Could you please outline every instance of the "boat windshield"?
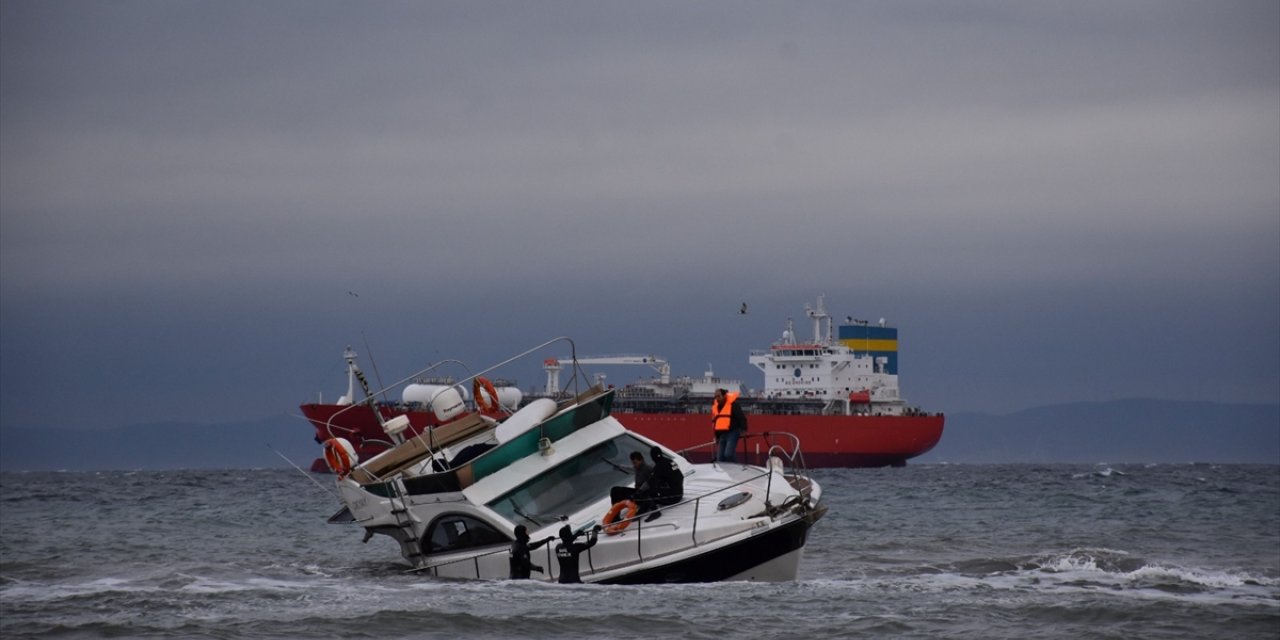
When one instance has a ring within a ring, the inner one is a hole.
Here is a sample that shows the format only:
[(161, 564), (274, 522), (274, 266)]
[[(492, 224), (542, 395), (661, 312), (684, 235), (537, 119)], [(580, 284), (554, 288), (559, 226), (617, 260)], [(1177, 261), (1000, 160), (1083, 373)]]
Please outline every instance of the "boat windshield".
[(543, 526), (557, 522), (561, 515), (573, 513), (609, 494), (611, 486), (624, 485), (634, 480), (634, 471), (628, 458), (632, 452), (640, 452), (648, 460), (649, 445), (628, 434), (623, 434), (590, 449), (547, 472), (519, 485), (486, 505), (515, 523)]

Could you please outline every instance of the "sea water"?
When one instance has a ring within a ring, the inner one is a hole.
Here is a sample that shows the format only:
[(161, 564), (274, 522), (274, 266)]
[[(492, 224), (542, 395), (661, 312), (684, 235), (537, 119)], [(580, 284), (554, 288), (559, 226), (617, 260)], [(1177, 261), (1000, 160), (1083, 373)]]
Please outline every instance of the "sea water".
[(286, 470), (0, 473), (0, 638), (189, 637), (226, 638), (764, 638), (913, 637), (926, 638), (1280, 638), (1280, 466), (1184, 465), (920, 465), (904, 469), (816, 470), (830, 512), (811, 532), (796, 582), (626, 586), (558, 585), (532, 581), (470, 582), (434, 579), (408, 572), (394, 542), (380, 535), (364, 545), (360, 527), (324, 523), (340, 505), (327, 490), (333, 479)]

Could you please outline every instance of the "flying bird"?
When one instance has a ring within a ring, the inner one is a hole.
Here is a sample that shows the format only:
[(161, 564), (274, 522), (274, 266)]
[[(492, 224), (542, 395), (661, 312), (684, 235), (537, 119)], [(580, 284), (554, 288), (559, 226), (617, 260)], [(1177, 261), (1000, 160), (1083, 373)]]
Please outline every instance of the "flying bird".
[(359, 297), (358, 294), (352, 291), (347, 291), (348, 295), (354, 297)]
[(748, 313), (748, 307), (747, 303), (743, 302), (740, 307), (739, 312), (740, 315), (744, 315)]

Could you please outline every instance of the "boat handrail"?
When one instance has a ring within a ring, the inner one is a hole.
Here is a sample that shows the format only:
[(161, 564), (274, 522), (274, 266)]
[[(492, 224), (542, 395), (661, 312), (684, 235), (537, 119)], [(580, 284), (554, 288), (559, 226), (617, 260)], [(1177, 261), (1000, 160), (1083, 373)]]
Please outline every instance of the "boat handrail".
[(347, 411), (360, 406), (369, 406), (372, 411), (378, 411), (376, 400), (378, 396), (384, 394), (394, 388), (426, 373), (447, 364), (457, 364), (466, 369), (467, 365), (460, 360), (448, 359), (433, 364), (429, 366), (392, 383), (384, 386), (376, 391), (370, 392), (366, 398), (360, 402), (355, 402), (335, 412), (326, 419), (325, 428), (331, 437), (336, 437), (333, 432), (333, 420)]
[[(700, 546), (714, 540), (698, 542), (697, 534), (701, 504), (703, 500), (767, 476), (766, 492), (764, 497), (766, 510), (761, 514), (773, 521), (783, 513), (783, 509), (777, 509), (770, 502), (773, 476), (772, 469), (765, 468), (758, 473), (727, 486), (719, 487), (693, 498), (669, 505), (662, 505), (661, 510), (669, 509), (690, 503), (694, 503), (693, 527), (690, 533), (690, 545), (667, 550), (650, 558), (677, 553)], [(665, 525), (675, 527), (674, 523), (645, 524), (642, 520), (652, 512), (647, 512), (613, 523), (628, 522), (637, 522), (636, 539), (637, 562), (646, 562), (642, 546), (643, 532), (646, 526), (652, 527)], [(733, 532), (722, 537), (732, 537), (742, 532)]]
[[(698, 496), (670, 505), (662, 505), (661, 510), (670, 509), (694, 502), (693, 528), (691, 532), (689, 545), (667, 550), (650, 558), (677, 553), (700, 546), (710, 541), (697, 542), (698, 519), (701, 501), (715, 495), (754, 481), (762, 477), (769, 476), (769, 483), (765, 498), (766, 510), (761, 514), (773, 520), (779, 516), (781, 511), (774, 509), (769, 502), (769, 495), (771, 491), (772, 470), (766, 468), (759, 473), (729, 485), (713, 489)], [(509, 544), (493, 550), (410, 568), (407, 572), (416, 573), (465, 562), (474, 562), (476, 579), (480, 576), (479, 559), (492, 555), (509, 553)], [(643, 531), (647, 528), (676, 528), (675, 522), (648, 523), (642, 521), (653, 512), (646, 512), (614, 523), (637, 523), (636, 538), (637, 563), (647, 561), (642, 548)], [(596, 572), (591, 562), (591, 552), (588, 548), (587, 555), (588, 565), (592, 568), (587, 572), (588, 576)], [(547, 547), (548, 563), (552, 560), (550, 543)], [(724, 537), (738, 535), (742, 532), (733, 532)]]
[[(569, 346), (571, 356), (576, 364), (576, 346), (573, 340), (567, 336), (553, 338), (505, 360), (490, 366), (459, 381), (459, 384), (464, 384), (513, 362), (528, 356), (558, 342), (566, 342)], [(582, 391), (579, 386), (578, 375), (574, 374), (570, 379), (574, 387), (574, 397), (581, 395)], [(583, 383), (586, 379), (585, 373), (583, 373)]]
[[(669, 505), (663, 505), (659, 508), (663, 510), (694, 503), (693, 527), (690, 533), (690, 546), (664, 551), (661, 555), (680, 552), (691, 548), (695, 548), (706, 542), (698, 543), (697, 535), (701, 503), (705, 499), (749, 483), (763, 477), (767, 477), (766, 489), (764, 498), (765, 504), (765, 510), (762, 515), (768, 516), (773, 521), (783, 512), (769, 503), (772, 492), (773, 469), (766, 468), (758, 473), (730, 485), (719, 487), (698, 496)], [(630, 523), (635, 521), (638, 525), (636, 531), (636, 542), (637, 560), (641, 562), (645, 561), (642, 544), (643, 532), (645, 525), (642, 520), (653, 512), (649, 511), (623, 520), (616, 521), (611, 524)], [(661, 523), (670, 526), (674, 526), (670, 523)], [(737, 533), (732, 533), (727, 536), (737, 535)]]
[[(804, 460), (799, 437), (792, 433), (783, 431), (766, 431), (762, 432), (748, 432), (741, 435), (739, 442), (743, 443), (754, 438), (764, 438), (769, 445), (763, 460), (759, 461), (761, 467), (767, 464), (769, 457), (773, 455), (775, 451), (783, 455), (777, 456), (784, 461), (786, 469), (785, 475), (807, 475), (807, 465)], [(710, 449), (714, 458), (715, 440), (695, 445), (680, 450), (676, 453), (687, 458), (687, 452), (695, 452), (705, 449)], [(790, 448), (783, 447), (769, 439), (776, 437), (784, 438), (790, 441)], [(743, 455), (749, 458), (753, 456), (758, 457), (759, 453), (753, 454), (744, 448)]]
[[(452, 422), (427, 430), (357, 466), (352, 478), (368, 489), (369, 485), (398, 477), (410, 481), (431, 477), (452, 479), (459, 487), (442, 489), (448, 491), (460, 490), (492, 472), (488, 457), (534, 443), (526, 439), (524, 445), (517, 441), (501, 443), (464, 462), (451, 465), (443, 469), (433, 466), (421, 473), (407, 475), (423, 462), (436, 457), (445, 446), (468, 441), (495, 428), (499, 423), (481, 413), (471, 413)], [(548, 439), (553, 441), (565, 435), (545, 432), (549, 427), (558, 432), (566, 429), (575, 430), (581, 427), (573, 417), (573, 411), (590, 410), (589, 404), (594, 402), (603, 406), (604, 396), (614, 392), (594, 385), (574, 398), (559, 405), (559, 411), (538, 423), (535, 428)], [(437, 491), (410, 491), (414, 494), (432, 493)]]
[[(576, 346), (572, 339), (567, 336), (560, 336), (546, 341), (512, 357), (474, 373), (466, 363), (456, 359), (446, 359), (415, 372), (368, 394), (365, 400), (358, 403), (354, 403), (332, 414), (326, 421), (325, 427), (330, 436), (334, 436), (333, 431), (333, 419), (357, 406), (369, 405), (371, 410), (378, 411), (374, 399), (401, 385), (447, 364), (455, 364), (463, 368), (470, 375), (458, 380), (454, 386), (465, 385), (484, 375), (559, 342), (567, 343), (576, 368), (574, 375), (570, 378), (574, 391), (573, 396), (577, 397), (583, 392), (579, 385), (586, 384), (586, 375), (576, 365)], [(582, 379), (576, 374), (582, 372)]]

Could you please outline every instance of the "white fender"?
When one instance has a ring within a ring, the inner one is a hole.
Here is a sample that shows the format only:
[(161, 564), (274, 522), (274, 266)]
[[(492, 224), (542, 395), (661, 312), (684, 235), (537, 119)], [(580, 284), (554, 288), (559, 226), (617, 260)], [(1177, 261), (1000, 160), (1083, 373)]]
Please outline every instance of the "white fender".
[(498, 425), (495, 435), (500, 445), (515, 438), (538, 425), (556, 412), (556, 402), (547, 398), (540, 398), (530, 403)]

